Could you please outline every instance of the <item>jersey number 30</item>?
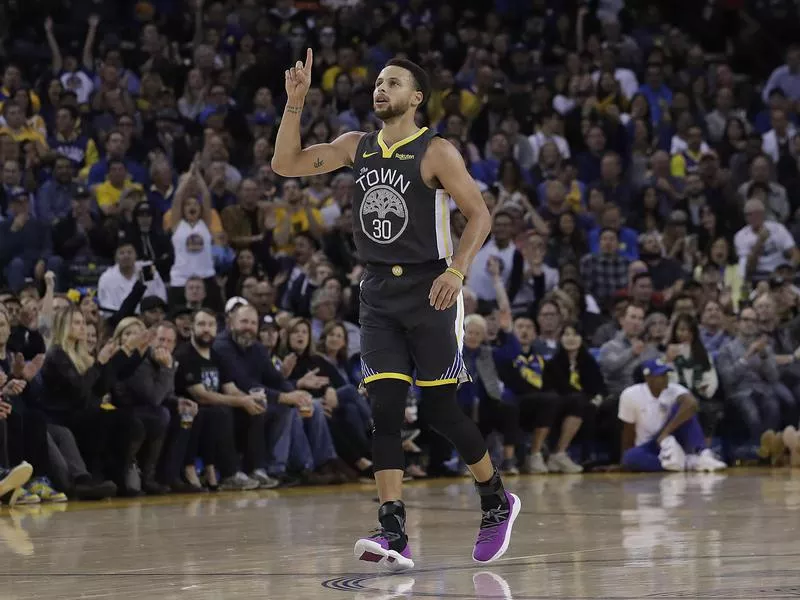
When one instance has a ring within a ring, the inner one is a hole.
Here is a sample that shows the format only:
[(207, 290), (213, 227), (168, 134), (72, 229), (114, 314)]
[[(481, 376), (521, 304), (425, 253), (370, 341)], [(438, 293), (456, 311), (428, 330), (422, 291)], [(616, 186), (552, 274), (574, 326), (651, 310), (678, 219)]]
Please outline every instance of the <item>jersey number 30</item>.
[(386, 219), (373, 219), (373, 238), (380, 240), (390, 240), (392, 237), (392, 224), (390, 220)]

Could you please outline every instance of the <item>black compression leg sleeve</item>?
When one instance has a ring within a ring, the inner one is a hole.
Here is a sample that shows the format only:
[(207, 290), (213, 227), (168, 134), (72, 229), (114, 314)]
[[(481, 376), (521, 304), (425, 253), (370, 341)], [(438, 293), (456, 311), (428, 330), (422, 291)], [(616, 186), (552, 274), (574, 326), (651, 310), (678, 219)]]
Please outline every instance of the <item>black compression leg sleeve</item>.
[(487, 447), (478, 427), (459, 407), (456, 400), (457, 386), (453, 384), (439, 386), (425, 387), (420, 388), (422, 400), (420, 404), (420, 410), (426, 413), (426, 421), (435, 430), (452, 443), (467, 465), (472, 465), (480, 461), (487, 452)]
[(401, 439), (401, 430), (404, 422), (406, 402), (409, 386), (407, 382), (396, 379), (381, 379), (368, 383), (366, 386), (372, 406), (373, 428), (373, 455), (374, 471), (394, 469), (405, 470), (405, 459)]

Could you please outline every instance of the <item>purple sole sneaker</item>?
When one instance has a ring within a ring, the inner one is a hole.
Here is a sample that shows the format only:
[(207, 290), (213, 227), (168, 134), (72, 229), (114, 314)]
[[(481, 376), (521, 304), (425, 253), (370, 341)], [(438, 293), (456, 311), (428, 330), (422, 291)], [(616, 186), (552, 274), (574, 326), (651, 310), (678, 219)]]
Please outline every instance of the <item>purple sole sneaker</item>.
[(473, 551), (473, 558), (476, 562), (487, 563), (498, 559), (507, 551), (511, 537), (514, 523), (521, 509), (521, 501), (515, 494), (505, 491), (509, 509), (495, 509), (484, 511), (478, 536)]
[(364, 562), (371, 563), (386, 570), (393, 572), (401, 572), (406, 571), (414, 567), (414, 563), (411, 557), (411, 552), (408, 543), (401, 553), (389, 549), (387, 540), (382, 537), (374, 537), (372, 538), (362, 538), (357, 541), (354, 548), (354, 556), (359, 560)]

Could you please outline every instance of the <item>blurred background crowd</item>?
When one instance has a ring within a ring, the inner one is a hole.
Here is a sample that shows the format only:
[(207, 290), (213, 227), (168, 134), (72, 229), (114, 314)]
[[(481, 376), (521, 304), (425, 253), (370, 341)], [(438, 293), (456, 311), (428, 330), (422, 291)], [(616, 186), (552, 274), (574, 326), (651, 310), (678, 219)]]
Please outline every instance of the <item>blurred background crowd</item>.
[[(639, 379), (641, 361), (660, 357), (674, 367), (672, 378), (694, 392), (707, 441), (728, 461), (800, 462), (795, 428), (800, 418), (800, 290), (795, 284), (800, 226), (800, 47), (793, 45), (800, 23), (797, 0), (636, 1), (632, 0), (359, 1), (225, 0), (59, 1), (31, 0), (0, 5), (2, 83), (0, 87), (0, 463), (5, 469), (28, 460), (35, 476), (16, 502), (223, 489), (243, 489), (370, 480), (370, 404), (360, 386), (358, 287), (362, 271), (352, 240), (353, 176), (348, 170), (299, 180), (278, 178), (269, 166), (284, 101), (283, 70), (314, 47), (314, 75), (301, 122), (304, 145), (329, 141), (347, 130), (374, 131), (382, 126), (372, 112), (372, 83), (387, 59), (404, 55), (429, 70), (434, 90), (417, 120), (458, 147), (492, 214), (493, 230), (467, 276), (464, 358), (474, 380), (459, 389), (460, 404), (482, 427), (505, 474), (589, 469), (620, 462), (619, 394)], [(462, 470), (448, 443), (428, 428), (412, 389), (403, 437), (410, 477), (458, 475)], [(458, 240), (465, 222), (453, 205), (452, 234)]]

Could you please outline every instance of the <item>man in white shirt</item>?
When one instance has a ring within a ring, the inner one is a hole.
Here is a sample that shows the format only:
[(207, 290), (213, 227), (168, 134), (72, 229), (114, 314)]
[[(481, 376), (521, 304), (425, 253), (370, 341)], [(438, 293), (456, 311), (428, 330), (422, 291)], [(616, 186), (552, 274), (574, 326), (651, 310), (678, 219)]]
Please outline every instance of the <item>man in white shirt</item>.
[(788, 153), (796, 133), (795, 127), (789, 120), (785, 111), (781, 109), (773, 109), (771, 112), (771, 121), (772, 129), (762, 136), (762, 149), (764, 153), (770, 157), (774, 164), (778, 163), (781, 156), (781, 149)]
[(789, 99), (793, 101), (800, 101), (800, 47), (796, 45), (792, 45), (787, 49), (786, 56), (786, 63), (774, 69), (763, 89), (762, 94), (762, 99), (765, 105), (769, 103), (769, 97), (773, 89), (777, 88), (781, 88)]
[(773, 221), (766, 221), (766, 209), (764, 203), (760, 200), (752, 198), (745, 203), (744, 212), (746, 220), (748, 224), (736, 233), (734, 239), (734, 246), (739, 259), (739, 266), (742, 276), (746, 279), (758, 274), (767, 275), (789, 260), (794, 264), (800, 263), (800, 254), (792, 236), (783, 224)]
[(554, 142), (563, 159), (569, 159), (571, 155), (569, 144), (565, 138), (558, 133), (560, 129), (560, 116), (558, 112), (551, 110), (544, 113), (541, 119), (541, 124), (538, 131), (527, 138), (533, 151), (533, 164), (538, 163), (541, 149), (544, 144), (549, 141)]
[(115, 256), (115, 265), (102, 274), (98, 283), (98, 300), (101, 310), (106, 316), (110, 316), (120, 309), (124, 301), (132, 291), (141, 272), (142, 280), (146, 287), (143, 297), (156, 296), (167, 302), (167, 296), (166, 287), (157, 270), (150, 264), (136, 261), (136, 251), (131, 241), (123, 240), (118, 245)]
[(750, 179), (740, 185), (737, 191), (742, 202), (751, 198), (757, 193), (761, 193), (756, 189), (760, 186), (764, 188), (764, 201), (768, 219), (786, 223), (792, 210), (789, 202), (786, 188), (771, 179), (774, 165), (766, 154), (760, 154), (752, 159), (749, 169)]
[(517, 265), (520, 276), (522, 272), (523, 259), (513, 240), (515, 229), (514, 217), (511, 213), (504, 210), (500, 210), (493, 216), (492, 235), (488, 242), (479, 250), (472, 264), (467, 285), (475, 294), (479, 300), (488, 301), (496, 300), (496, 294), (494, 286), (494, 279), (489, 271), (488, 262), (491, 257), (497, 257), (500, 262), (501, 276), (504, 287), (508, 288), (513, 268)]
[(627, 68), (617, 66), (617, 56), (614, 47), (609, 45), (605, 45), (602, 50), (601, 57), (601, 62), (602, 70), (598, 69), (593, 72), (591, 78), (596, 86), (603, 71), (608, 71), (613, 73), (615, 80), (620, 84), (620, 89), (627, 100), (629, 100), (637, 93), (640, 86), (635, 72)]
[(622, 465), (626, 470), (637, 471), (714, 471), (725, 468), (725, 464), (715, 458), (706, 447), (702, 429), (697, 416), (697, 401), (686, 388), (678, 384), (669, 382), (668, 373), (673, 370), (659, 358), (642, 363), (642, 372), (646, 382), (628, 387), (620, 397), (618, 416), (623, 423), (622, 442)]

